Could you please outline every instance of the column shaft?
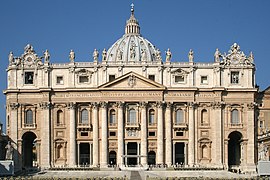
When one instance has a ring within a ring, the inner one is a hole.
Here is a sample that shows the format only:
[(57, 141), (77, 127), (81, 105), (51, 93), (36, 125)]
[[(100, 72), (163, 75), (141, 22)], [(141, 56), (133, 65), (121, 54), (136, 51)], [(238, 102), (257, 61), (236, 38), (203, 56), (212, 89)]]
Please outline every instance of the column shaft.
[(142, 165), (147, 165), (147, 124), (146, 105), (147, 104), (143, 103), (141, 105), (141, 154), (142, 156), (141, 161)]
[(101, 164), (100, 162), (101, 167), (107, 167), (108, 163), (108, 137), (107, 130), (108, 132), (107, 115), (107, 103), (103, 102), (101, 105), (101, 109), (102, 123), (102, 132), (101, 147), (102, 145), (101, 149), (102, 153), (101, 154)]
[(69, 132), (70, 137), (69, 142), (69, 166), (72, 167), (76, 166), (76, 132), (75, 127), (76, 129), (75, 125), (76, 123), (75, 114), (75, 105), (74, 103), (70, 103), (69, 105), (70, 111), (70, 120), (69, 124), (70, 128), (70, 134)]
[(189, 165), (193, 165), (195, 161), (195, 133), (194, 114), (194, 110), (193, 105), (192, 103), (189, 107), (189, 135), (188, 144), (189, 142), (188, 147), (188, 163)]
[(93, 106), (93, 154), (92, 152), (93, 156), (93, 166), (97, 166), (99, 163), (99, 127), (98, 110), (98, 105), (96, 102)]
[(172, 130), (171, 113), (171, 104), (167, 104), (165, 117), (166, 127), (166, 137), (165, 135), (166, 139), (166, 159), (165, 163), (169, 166), (172, 165)]
[(19, 150), (21, 154), (22, 153), (20, 149), (18, 149), (18, 109), (19, 105), (17, 103), (14, 103), (10, 104), (10, 126), (9, 124), (10, 128), (9, 138), (12, 140), (10, 141), (15, 143), (12, 143), (12, 146), (14, 149), (13, 153), (14, 152), (13, 156), (15, 172), (19, 170), (21, 170), (21, 166), (18, 154), (18, 152)]
[(120, 102), (118, 104), (118, 148), (117, 159), (117, 163), (118, 165), (122, 165), (123, 163), (122, 157), (124, 154), (124, 131), (123, 126), (124, 128), (123, 115), (123, 104), (124, 103)]
[(164, 152), (164, 148), (163, 139), (164, 139), (163, 134), (163, 105), (160, 101), (160, 103), (158, 103), (158, 115), (157, 119), (158, 123), (157, 121), (158, 126), (157, 131), (157, 164), (163, 164), (164, 162), (164, 155), (163, 157)]

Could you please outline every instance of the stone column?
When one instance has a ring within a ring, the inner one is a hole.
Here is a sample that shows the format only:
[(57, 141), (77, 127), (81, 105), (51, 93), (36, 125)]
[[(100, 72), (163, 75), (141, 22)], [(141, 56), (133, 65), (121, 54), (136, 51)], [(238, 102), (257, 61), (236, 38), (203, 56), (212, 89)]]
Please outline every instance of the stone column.
[(102, 129), (101, 138), (102, 136), (101, 143), (101, 161), (100, 163), (101, 167), (106, 168), (108, 164), (108, 137), (107, 130), (108, 132), (107, 115), (107, 103), (105, 102), (103, 102), (99, 105), (101, 105), (101, 115)]
[(224, 139), (224, 163), (225, 169), (228, 169), (228, 145), (229, 139)]
[(188, 164), (190, 165), (194, 165), (195, 159), (195, 130), (194, 113), (194, 105), (193, 103), (189, 103), (189, 130), (188, 134), (189, 132), (188, 147)]
[(141, 153), (142, 157), (141, 158), (141, 162), (143, 166), (147, 165), (147, 115), (146, 111), (147, 103), (143, 102), (140, 104), (141, 110)]
[(74, 103), (69, 103), (68, 106), (70, 112), (69, 123), (69, 155), (69, 166), (71, 167), (75, 167), (76, 165), (76, 123), (75, 112), (76, 104)]
[(164, 164), (164, 145), (163, 141), (164, 143), (163, 130), (163, 104), (162, 102), (158, 102), (157, 105), (158, 109), (157, 118), (157, 127), (158, 125), (157, 130), (157, 164)]
[(124, 154), (124, 125), (123, 111), (124, 103), (122, 102), (118, 102), (118, 123), (117, 121), (118, 125), (118, 147), (117, 160), (117, 164), (119, 165), (123, 165), (122, 157)]
[(93, 106), (93, 154), (92, 152), (93, 156), (93, 166), (98, 166), (99, 162), (99, 127), (98, 110), (98, 103), (94, 103), (92, 104)]
[(247, 120), (247, 140), (248, 138), (247, 145), (247, 157), (246, 155), (247, 161), (247, 168), (246, 170), (250, 171), (254, 171), (256, 170), (255, 161), (254, 153), (255, 145), (255, 131), (254, 126), (255, 128), (254, 112), (254, 108), (255, 108), (253, 103), (249, 104), (248, 103), (247, 116), (246, 114)]
[[(14, 148), (13, 155), (14, 164), (15, 172), (19, 170), (21, 170), (21, 165), (18, 154), (18, 152), (19, 150), (21, 154), (22, 153), (18, 146), (18, 112), (19, 104), (17, 103), (11, 103), (10, 106), (10, 117), (9, 122), (10, 130), (9, 137), (13, 143), (11, 143), (13, 148)], [(20, 138), (21, 140), (21, 137)]]
[(215, 149), (215, 159), (214, 157), (217, 166), (220, 167), (222, 167), (223, 161), (223, 150), (222, 146), (223, 138), (223, 131), (222, 126), (223, 122), (222, 115), (222, 104), (218, 103), (214, 105), (214, 113), (212, 117), (215, 117), (214, 122), (213, 121), (215, 129), (215, 133), (213, 137), (215, 137), (215, 143), (213, 149), (214, 151)]
[(166, 159), (165, 163), (169, 166), (173, 165), (172, 164), (172, 127), (171, 110), (171, 104), (169, 103), (167, 103), (166, 110), (165, 118), (166, 126), (165, 124), (166, 130), (166, 136), (165, 134), (166, 140)]
[(40, 104), (40, 106), (42, 109), (42, 113), (43, 119), (41, 122), (41, 160), (41, 167), (45, 168), (49, 168), (50, 166), (51, 155), (50, 142), (50, 133), (51, 135), (50, 128), (51, 125), (50, 120), (50, 109), (51, 105), (50, 102), (44, 102)]

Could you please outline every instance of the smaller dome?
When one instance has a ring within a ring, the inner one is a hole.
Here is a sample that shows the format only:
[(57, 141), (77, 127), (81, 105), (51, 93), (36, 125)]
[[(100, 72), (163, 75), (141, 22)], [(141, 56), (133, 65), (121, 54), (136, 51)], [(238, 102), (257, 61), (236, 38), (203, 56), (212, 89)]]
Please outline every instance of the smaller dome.
[(119, 39), (108, 49), (107, 54), (107, 58), (106, 58), (108, 62), (113, 61), (124, 61), (122, 62), (131, 61), (161, 61), (160, 50), (156, 49), (154, 45), (140, 35), (140, 27), (138, 22), (134, 15), (134, 6), (132, 3), (131, 8), (131, 15), (129, 19), (128, 21), (127, 19), (125, 30), (125, 34)]

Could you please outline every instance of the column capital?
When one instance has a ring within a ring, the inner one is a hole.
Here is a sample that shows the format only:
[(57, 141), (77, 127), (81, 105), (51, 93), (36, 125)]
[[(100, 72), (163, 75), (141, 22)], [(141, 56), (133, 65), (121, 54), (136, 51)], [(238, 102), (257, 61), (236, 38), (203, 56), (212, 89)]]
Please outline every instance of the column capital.
[(103, 101), (99, 103), (100, 107), (103, 108), (107, 108), (108, 104), (108, 102)]
[(40, 104), (39, 102), (39, 107), (42, 109), (50, 109), (52, 106), (51, 102), (41, 102)]
[(97, 109), (99, 107), (99, 103), (98, 102), (95, 102), (91, 103), (91, 106), (95, 109)]
[(116, 106), (119, 108), (123, 108), (125, 103), (126, 102), (118, 101), (120, 102), (116, 102)]
[(18, 103), (10, 103), (9, 105), (12, 111), (13, 110), (17, 110), (19, 108), (20, 104)]
[(169, 102), (166, 102), (166, 107), (167, 109), (171, 109), (173, 107), (173, 103)]
[(163, 108), (165, 104), (163, 101), (160, 101), (156, 102), (157, 109), (158, 108)]
[(248, 110), (254, 110), (258, 105), (258, 104), (254, 102), (250, 102), (252, 103), (247, 104)]
[(148, 105), (148, 103), (144, 101), (142, 103), (141, 101), (139, 105), (140, 107), (141, 108), (146, 108)]
[(224, 107), (226, 103), (222, 101), (220, 102), (214, 102), (211, 104), (214, 110), (215, 109), (220, 109)]
[(196, 102), (188, 102), (187, 105), (190, 109), (193, 109), (197, 107), (198, 103)]
[(75, 102), (71, 102), (67, 104), (68, 109), (75, 109), (76, 107), (76, 103)]

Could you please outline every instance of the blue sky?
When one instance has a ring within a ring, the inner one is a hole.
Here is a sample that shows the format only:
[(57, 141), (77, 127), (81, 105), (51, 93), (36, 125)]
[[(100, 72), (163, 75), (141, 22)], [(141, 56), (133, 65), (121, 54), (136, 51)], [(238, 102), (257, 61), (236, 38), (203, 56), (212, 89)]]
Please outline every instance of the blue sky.
[[(130, 17), (130, 5), (133, 1), (135, 5), (135, 16), (139, 21), (141, 28), (141, 34), (161, 50), (164, 59), (166, 49), (170, 48), (173, 54), (172, 61), (188, 61), (187, 55), (190, 48), (194, 50), (194, 62), (213, 62), (213, 55), (217, 47), (222, 53), (227, 52), (232, 44), (236, 41), (240, 46), (242, 51), (248, 55), (250, 51), (253, 51), (256, 65), (256, 77), (257, 83), (262, 90), (270, 85), (269, 74), (270, 60), (269, 56), (270, 48), (270, 0), (264, 0), (188, 0), (100, 0), (96, 1), (84, 0), (48, 0), (44, 1), (28, 0), (23, 1), (19, 0), (4, 0), (0, 2), (0, 21), (1, 25), (0, 32), (0, 67), (1, 79), (0, 90), (6, 89), (6, 68), (8, 64), (8, 53), (13, 50), (14, 56), (19, 56), (23, 53), (23, 49), (28, 42), (33, 45), (36, 52), (41, 56), (44, 50), (48, 49), (51, 55), (51, 62), (68, 62), (68, 57), (70, 49), (74, 49), (76, 56), (76, 61), (92, 61), (92, 53), (95, 48), (99, 49), (100, 51), (104, 48), (108, 49), (113, 43), (123, 35), (126, 20)], [(3, 123), (5, 117), (5, 96), (0, 94), (0, 118)]]

